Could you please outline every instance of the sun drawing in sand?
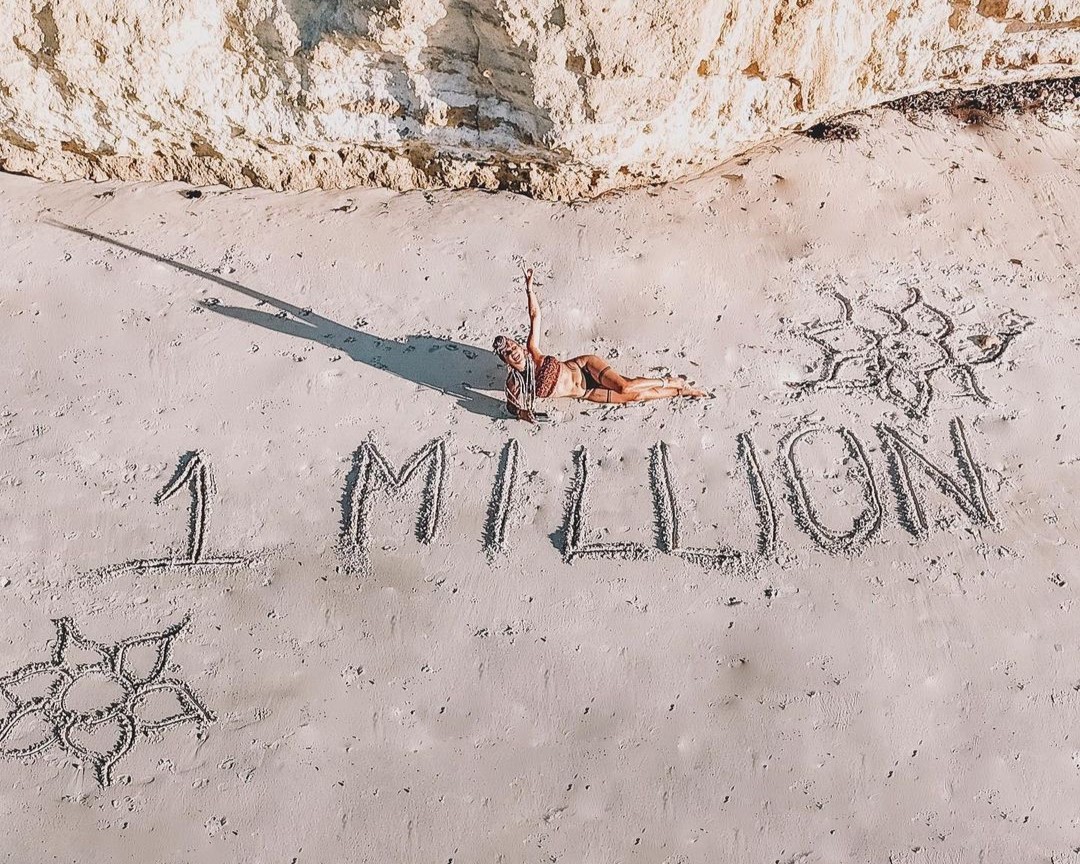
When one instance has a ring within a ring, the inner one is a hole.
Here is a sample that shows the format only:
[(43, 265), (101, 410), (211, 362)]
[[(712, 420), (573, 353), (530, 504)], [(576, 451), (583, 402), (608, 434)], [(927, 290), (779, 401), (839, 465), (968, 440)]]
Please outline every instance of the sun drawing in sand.
[(12, 707), (0, 721), (0, 756), (28, 757), (56, 749), (90, 766), (100, 787), (111, 784), (113, 766), (132, 750), (138, 737), (189, 722), (203, 727), (215, 718), (184, 681), (165, 677), (173, 640), (189, 622), (187, 617), (163, 631), (125, 639), (108, 646), (85, 638), (69, 618), (55, 619), (56, 637), (50, 660), (28, 664), (0, 678), (0, 694)]
[(799, 390), (840, 389), (869, 392), (893, 404), (914, 418), (925, 418), (939, 386), (946, 384), (953, 395), (969, 397), (983, 403), (990, 402), (977, 378), (978, 367), (1001, 359), (1016, 337), (1031, 323), (1028, 319), (1013, 314), (1004, 320), (998, 332), (974, 331), (960, 334), (951, 316), (925, 302), (918, 288), (909, 287), (909, 300), (896, 311), (873, 305), (867, 318), (879, 317), (878, 327), (857, 322), (856, 308), (846, 296), (833, 291), (841, 313), (833, 321), (808, 323), (800, 332), (823, 351), (822, 363), (816, 378), (790, 384)]

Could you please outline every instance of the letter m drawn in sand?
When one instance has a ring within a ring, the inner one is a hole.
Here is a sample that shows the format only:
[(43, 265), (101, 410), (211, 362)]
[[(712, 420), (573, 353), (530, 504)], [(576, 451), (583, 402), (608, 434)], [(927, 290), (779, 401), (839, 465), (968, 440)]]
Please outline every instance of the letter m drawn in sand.
[(370, 566), (370, 520), (376, 505), (377, 491), (396, 495), (402, 492), (423, 466), (427, 467), (421, 498), (415, 535), (421, 543), (430, 544), (435, 538), (440, 524), (447, 469), (446, 439), (441, 437), (433, 440), (411, 455), (400, 469), (396, 469), (372, 441), (365, 442), (356, 450), (342, 500), (342, 542), (346, 559), (353, 569), (365, 574)]

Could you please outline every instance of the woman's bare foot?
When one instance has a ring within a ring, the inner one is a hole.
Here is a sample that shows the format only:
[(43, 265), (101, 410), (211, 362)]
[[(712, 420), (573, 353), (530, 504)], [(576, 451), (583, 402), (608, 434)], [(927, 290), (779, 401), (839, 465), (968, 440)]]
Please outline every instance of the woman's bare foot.
[(689, 382), (686, 375), (665, 377), (665, 386), (676, 388), (679, 392), (679, 396), (690, 398), (703, 398), (711, 395), (706, 391), (693, 386), (695, 382)]

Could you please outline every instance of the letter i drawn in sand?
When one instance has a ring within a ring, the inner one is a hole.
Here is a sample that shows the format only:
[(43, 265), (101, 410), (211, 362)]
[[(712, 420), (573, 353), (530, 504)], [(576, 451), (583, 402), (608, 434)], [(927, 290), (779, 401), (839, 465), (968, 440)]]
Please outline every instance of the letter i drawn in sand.
[(490, 562), (507, 551), (507, 538), (520, 470), (520, 445), (516, 439), (510, 439), (504, 448), (497, 473), (484, 531), (484, 551)]
[(252, 560), (250, 556), (240, 555), (206, 555), (206, 533), (210, 508), (210, 501), (214, 488), (210, 466), (204, 455), (199, 451), (190, 451), (183, 456), (173, 477), (155, 498), (155, 504), (162, 504), (187, 487), (190, 499), (186, 553), (181, 557), (174, 556), (131, 560), (121, 564), (108, 566), (97, 571), (101, 575), (111, 576), (126, 572), (145, 572), (151, 570), (171, 568), (213, 568), (251, 566)]

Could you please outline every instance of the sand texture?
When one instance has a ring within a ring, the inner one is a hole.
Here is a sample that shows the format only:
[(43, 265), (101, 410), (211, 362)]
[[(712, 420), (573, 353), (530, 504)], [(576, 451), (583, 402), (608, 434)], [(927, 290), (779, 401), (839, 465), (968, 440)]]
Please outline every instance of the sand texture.
[[(1075, 864), (1080, 790), (1080, 643), (1072, 599), (1080, 588), (1076, 289), (1079, 144), (1074, 133), (1021, 117), (970, 128), (943, 114), (914, 123), (891, 111), (864, 118), (858, 141), (787, 140), (694, 181), (572, 206), (503, 194), (210, 190), (193, 199), (182, 185), (54, 184), (0, 176), (0, 509), (0, 798), (0, 861), (135, 864), (442, 862)], [(519, 261), (537, 268), (546, 349), (563, 357), (595, 351), (629, 374), (689, 373), (716, 398), (614, 408), (550, 402), (554, 422), (537, 428), (501, 418), (501, 371), (489, 348), (495, 334), (524, 335)]]
[(182, 180), (193, 183), (292, 190), (377, 186), (395, 189), (476, 188), (522, 191), (538, 198), (572, 200), (623, 188), (693, 176), (757, 144), (840, 114), (918, 92), (1080, 75), (1080, 0), (816, 0), (580, 0), (146, 0), (0, 0), (0, 168), (46, 179)]

